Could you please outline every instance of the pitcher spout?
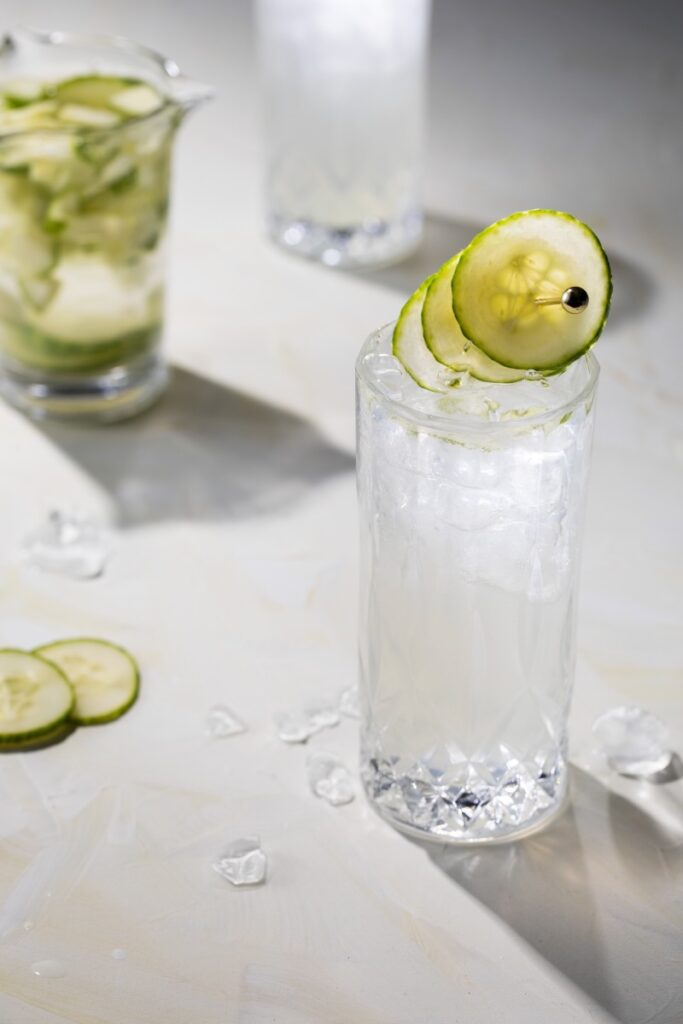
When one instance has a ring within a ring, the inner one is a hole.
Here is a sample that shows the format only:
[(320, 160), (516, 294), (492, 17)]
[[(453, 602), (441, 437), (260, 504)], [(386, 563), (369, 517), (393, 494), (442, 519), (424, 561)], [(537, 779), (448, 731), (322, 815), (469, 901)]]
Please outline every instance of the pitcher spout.
[(150, 48), (139, 45), (123, 37), (59, 31), (43, 31), (20, 27), (5, 35), (0, 42), (0, 81), (15, 78), (48, 79), (90, 74), (138, 78), (154, 86), (161, 95), (183, 115), (214, 96), (214, 89), (185, 75), (174, 60)]
[(170, 59), (164, 59), (163, 64), (167, 82), (165, 91), (168, 99), (186, 114), (211, 99), (215, 93), (213, 87), (184, 75), (174, 61)]

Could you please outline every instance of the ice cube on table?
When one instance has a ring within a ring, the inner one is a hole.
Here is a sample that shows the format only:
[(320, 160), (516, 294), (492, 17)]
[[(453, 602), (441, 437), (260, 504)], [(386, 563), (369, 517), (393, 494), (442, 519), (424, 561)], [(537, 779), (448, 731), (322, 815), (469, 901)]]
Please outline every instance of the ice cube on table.
[(285, 712), (276, 716), (275, 721), (279, 738), (288, 743), (305, 743), (313, 735), (326, 728), (330, 728), (339, 725), (340, 717), (338, 710), (331, 704), (321, 704), (319, 705), (311, 705), (300, 711)]
[(246, 725), (233, 713), (229, 707), (223, 704), (216, 704), (209, 709), (206, 718), (206, 735), (212, 738), (226, 738), (246, 731)]
[(647, 777), (665, 769), (671, 761), (672, 753), (670, 748), (667, 728), (654, 714), (636, 706), (620, 706), (611, 709), (598, 717), (593, 724), (593, 732), (611, 768), (621, 774), (630, 776)]
[(341, 693), (338, 706), (341, 713), (347, 717), (356, 718), (360, 718), (359, 697), (359, 689), (357, 684), (345, 688)]
[(255, 836), (237, 838), (229, 843), (221, 855), (212, 865), (213, 869), (223, 878), (235, 886), (250, 885), (257, 885), (265, 882), (267, 870), (267, 857), (262, 849), (259, 837)]
[(42, 570), (75, 579), (90, 579), (100, 576), (104, 570), (109, 554), (100, 530), (94, 523), (86, 518), (54, 509), (43, 524), (28, 534), (23, 543), (24, 558), (29, 564)]
[(322, 752), (316, 752), (307, 758), (307, 773), (312, 792), (334, 806), (344, 805), (354, 800), (355, 796), (354, 784), (350, 773), (339, 759), (332, 755)]

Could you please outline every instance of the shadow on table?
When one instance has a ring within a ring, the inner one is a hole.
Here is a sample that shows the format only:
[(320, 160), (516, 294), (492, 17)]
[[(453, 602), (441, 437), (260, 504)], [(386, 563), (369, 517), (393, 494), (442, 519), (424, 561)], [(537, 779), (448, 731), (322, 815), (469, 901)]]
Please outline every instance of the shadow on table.
[(46, 435), (111, 494), (117, 508), (119, 523), (123, 528), (176, 519), (237, 519), (271, 512), (295, 502), (319, 482), (354, 469), (354, 456), (330, 444), (306, 420), (183, 369), (174, 368), (168, 392), (158, 406), (141, 417), (103, 430), (49, 422), (40, 425)]
[(642, 316), (651, 308), (655, 295), (656, 289), (653, 279), (639, 266), (634, 261), (610, 252), (609, 255), (613, 279), (613, 294), (609, 322), (613, 326)]
[(683, 779), (683, 761), (678, 753), (672, 752), (668, 763), (660, 770), (647, 777), (648, 782), (655, 785), (665, 785)]
[(619, 1022), (633, 1024), (679, 1024), (683, 1019), (683, 887), (683, 801), (681, 792), (664, 794), (665, 786), (645, 791), (645, 799), (660, 801), (656, 822), (632, 803), (611, 793), (586, 772), (571, 768), (572, 803), (562, 817), (544, 831), (518, 843), (469, 850), (423, 844), (429, 856), (440, 869), (503, 920), (505, 924)]

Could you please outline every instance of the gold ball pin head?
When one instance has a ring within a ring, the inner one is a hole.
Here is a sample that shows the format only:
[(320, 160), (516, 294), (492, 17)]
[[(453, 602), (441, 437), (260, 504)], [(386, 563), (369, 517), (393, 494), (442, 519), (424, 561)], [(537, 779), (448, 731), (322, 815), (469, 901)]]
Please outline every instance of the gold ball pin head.
[(589, 303), (589, 296), (585, 289), (579, 286), (571, 286), (564, 291), (561, 298), (561, 305), (566, 312), (574, 314), (582, 313), (587, 307)]

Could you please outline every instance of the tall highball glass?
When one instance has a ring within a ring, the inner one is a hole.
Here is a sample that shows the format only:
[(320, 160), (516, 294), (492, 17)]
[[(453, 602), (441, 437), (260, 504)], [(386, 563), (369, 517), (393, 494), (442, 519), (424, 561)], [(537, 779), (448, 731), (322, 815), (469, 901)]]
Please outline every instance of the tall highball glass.
[(370, 336), (357, 363), (358, 478), (361, 542), (360, 664), (362, 777), (369, 796), (379, 812), (400, 830), (441, 841), (477, 842), (516, 838), (541, 826), (560, 808), (567, 784), (567, 722), (574, 675), (577, 577), (598, 370), (596, 358), (590, 353), (553, 378), (498, 385), (467, 381), (451, 394), (439, 395), (419, 388), (392, 357), (390, 327)]
[(423, 124), (424, 83), (431, 0), (258, 0), (257, 9), (265, 114), (267, 216), (271, 238), (286, 248), (331, 266), (373, 266), (394, 262), (416, 248), (421, 236), (420, 180), (424, 145)]

